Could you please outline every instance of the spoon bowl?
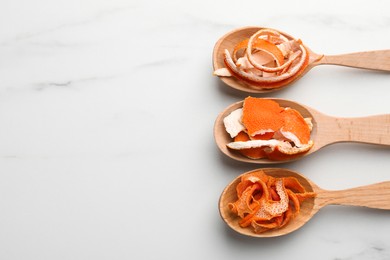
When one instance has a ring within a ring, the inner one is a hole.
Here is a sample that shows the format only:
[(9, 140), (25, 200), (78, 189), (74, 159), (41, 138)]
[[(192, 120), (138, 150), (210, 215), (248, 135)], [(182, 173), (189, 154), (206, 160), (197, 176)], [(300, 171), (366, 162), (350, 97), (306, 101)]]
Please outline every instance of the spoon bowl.
[(224, 126), (223, 119), (233, 111), (243, 106), (243, 101), (237, 102), (229, 106), (218, 115), (215, 121), (214, 128), (214, 138), (217, 145), (222, 153), (233, 159), (244, 162), (260, 164), (272, 164), (288, 162), (305, 157), (315, 152), (328, 145), (341, 142), (357, 142), (390, 146), (390, 114), (364, 117), (348, 118), (334, 117), (326, 115), (312, 108), (290, 100), (274, 98), (270, 98), (283, 107), (289, 107), (298, 111), (305, 118), (311, 118), (313, 125), (311, 135), (314, 145), (308, 152), (293, 158), (289, 160), (277, 161), (264, 158), (260, 159), (251, 159), (244, 156), (237, 151), (229, 149), (226, 145), (232, 141)]
[[(234, 179), (231, 183), (226, 186), (221, 195), (219, 201), (219, 208), (220, 216), (227, 225), (235, 231), (243, 235), (254, 237), (275, 237), (285, 235), (297, 230), (305, 224), (323, 207), (330, 204), (339, 205), (361, 206), (380, 209), (390, 210), (390, 182), (383, 182), (350, 189), (335, 191), (323, 190), (314, 183), (302, 175), (291, 170), (279, 168), (261, 168), (243, 174)], [(266, 174), (275, 177), (295, 177), (308, 192), (315, 192), (317, 197), (306, 199), (301, 205), (300, 213), (292, 219), (283, 228), (266, 231), (267, 232), (257, 234), (249, 227), (244, 229), (238, 225), (239, 217), (230, 211), (228, 204), (237, 200), (236, 189), (237, 184), (240, 182), (241, 176), (261, 169)]]
[[(271, 92), (285, 88), (293, 83), (309, 71), (309, 70), (318, 65), (328, 64), (345, 66), (359, 68), (386, 71), (390, 71), (390, 50), (384, 50), (360, 52), (337, 55), (329, 55), (317, 54), (304, 45), (309, 55), (309, 59), (308, 64), (301, 74), (292, 76), (292, 80), (287, 83), (283, 83), (273, 88), (264, 88), (260, 85), (258, 85), (233, 77), (219, 77), (226, 85), (238, 90), (250, 93), (266, 93)], [(251, 37), (255, 33), (261, 29), (270, 29), (268, 28), (250, 26), (236, 29), (222, 36), (215, 44), (213, 52), (213, 64), (214, 70), (226, 67), (224, 60), (224, 53), (225, 49), (231, 51), (240, 42)], [(279, 30), (271, 29), (279, 32), (290, 40), (296, 39), (295, 38)]]

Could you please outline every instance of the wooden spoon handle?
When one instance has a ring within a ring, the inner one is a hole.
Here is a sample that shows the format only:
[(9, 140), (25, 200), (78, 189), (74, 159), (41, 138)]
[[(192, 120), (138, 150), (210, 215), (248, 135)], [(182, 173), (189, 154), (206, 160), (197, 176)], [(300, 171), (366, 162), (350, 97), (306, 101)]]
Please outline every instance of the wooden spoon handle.
[(344, 205), (363, 206), (373, 208), (390, 210), (390, 182), (388, 181), (365, 186), (337, 191), (329, 191), (323, 190), (319, 192), (317, 196), (320, 206), (331, 204)]
[(390, 71), (390, 50), (379, 50), (375, 51), (359, 52), (354, 53), (337, 55), (326, 55), (316, 64), (329, 64), (345, 66), (358, 68), (387, 71)]
[(340, 119), (340, 127), (344, 127), (344, 130), (348, 130), (345, 134), (346, 141), (362, 142), (366, 143), (386, 145), (390, 145), (390, 114), (385, 115), (379, 115), (366, 117), (356, 118)]
[(385, 115), (380, 115), (356, 118), (350, 118), (322, 117), (318, 125), (319, 133), (321, 136), (321, 146), (324, 145), (339, 142), (357, 142), (384, 145), (390, 145), (390, 113)]

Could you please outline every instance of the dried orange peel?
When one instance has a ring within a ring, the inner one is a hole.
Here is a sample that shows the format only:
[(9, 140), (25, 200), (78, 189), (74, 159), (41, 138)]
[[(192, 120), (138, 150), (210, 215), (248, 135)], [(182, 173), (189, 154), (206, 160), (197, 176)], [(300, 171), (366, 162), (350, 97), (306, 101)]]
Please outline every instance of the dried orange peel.
[(226, 145), (231, 149), (236, 150), (248, 158), (255, 159), (268, 158), (272, 160), (286, 160), (294, 158), (309, 151), (314, 143), (310, 138), (312, 126), (310, 118), (303, 118), (301, 114), (295, 109), (281, 107), (276, 101), (261, 98), (247, 97), (243, 103), (243, 107), (234, 111), (224, 118), (225, 129), (229, 133), (233, 140)]
[(222, 77), (230, 77), (234, 76), (238, 79), (251, 83), (251, 87), (263, 89), (273, 89), (287, 85), (301, 75), (308, 64), (309, 59), (309, 55), (308, 51), (301, 41), (293, 39), (284, 35), (276, 30), (268, 29), (260, 29), (249, 38), (245, 39), (237, 44), (231, 51), (225, 49), (224, 54), (224, 58), (225, 68), (220, 68), (214, 71), (214, 75)]
[(237, 194), (237, 200), (227, 204), (232, 213), (236, 215), (240, 218), (239, 225), (244, 228), (251, 226), (255, 233), (261, 233), (273, 229), (283, 228), (292, 219), (299, 214), (301, 207), (301, 203), (306, 199), (312, 198), (317, 195), (313, 192), (308, 192), (295, 177), (282, 177), (278, 178), (266, 175), (263, 171), (259, 170), (242, 175), (239, 183), (236, 188)]
[[(255, 148), (241, 149), (240, 152), (242, 154), (249, 158), (254, 159), (260, 159), (266, 157), (266, 154), (264, 150), (260, 147), (261, 148)], [(236, 135), (234, 139), (235, 142), (245, 142), (250, 140), (249, 136), (244, 132), (242, 131)]]

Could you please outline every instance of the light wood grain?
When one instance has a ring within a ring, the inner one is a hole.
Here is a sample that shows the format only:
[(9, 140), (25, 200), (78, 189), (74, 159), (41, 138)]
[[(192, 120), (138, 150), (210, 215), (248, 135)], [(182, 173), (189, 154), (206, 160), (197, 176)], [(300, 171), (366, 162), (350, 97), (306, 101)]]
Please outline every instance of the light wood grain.
[(335, 55), (324, 55), (320, 60), (316, 61), (313, 65), (320, 65), (327, 64), (345, 66), (357, 68), (366, 69), (385, 71), (390, 71), (390, 50), (377, 50), (375, 51), (371, 51), (351, 53), (347, 54)]
[(300, 213), (284, 227), (280, 229), (271, 230), (264, 233), (258, 234), (254, 233), (251, 228), (243, 228), (238, 225), (239, 218), (229, 210), (228, 204), (237, 200), (236, 191), (236, 187), (239, 182), (242, 175), (239, 176), (226, 186), (220, 197), (219, 204), (219, 211), (222, 219), (228, 226), (237, 232), (244, 235), (254, 237), (272, 237), (286, 235), (300, 228), (305, 224), (323, 207), (327, 205), (341, 205), (360, 206), (379, 209), (390, 210), (390, 182), (384, 182), (345, 190), (331, 191), (322, 189), (314, 183), (300, 174), (291, 170), (278, 168), (263, 168), (244, 173), (245, 174), (260, 170), (271, 176), (278, 177), (285, 177), (292, 176), (297, 178), (307, 191), (312, 191), (317, 194), (315, 198), (307, 199), (302, 203)]
[(332, 204), (337, 205), (363, 206), (371, 208), (390, 210), (390, 182), (381, 182), (376, 184), (343, 190), (336, 191), (332, 191), (324, 190), (317, 188), (318, 197), (316, 203), (317, 207), (321, 207)]
[[(331, 65), (337, 65), (365, 69), (385, 71), (390, 71), (390, 50), (378, 50), (335, 55), (326, 55), (313, 52), (309, 47), (305, 46), (305, 47), (309, 52), (309, 63), (304, 72), (298, 76), (294, 76), (294, 80), (290, 83), (273, 89), (267, 89), (261, 88), (261, 85), (257, 85), (232, 77), (220, 77), (221, 80), (227, 85), (235, 89), (251, 93), (266, 93), (282, 89), (291, 85), (315, 66), (328, 64)], [(214, 70), (226, 67), (224, 61), (224, 50), (226, 49), (230, 51), (233, 50), (235, 45), (245, 39), (249, 38), (256, 32), (261, 29), (265, 29), (262, 27), (255, 27), (244, 27), (236, 29), (222, 36), (215, 44), (213, 52), (213, 64)], [(289, 39), (294, 39), (294, 37), (276, 29)]]
[[(364, 117), (349, 118), (335, 117), (326, 115), (314, 109), (296, 102), (284, 99), (270, 98), (277, 102), (283, 107), (290, 107), (296, 109), (304, 117), (312, 117), (313, 127), (311, 134), (311, 138), (314, 142), (313, 148), (306, 153), (289, 161), (296, 160), (309, 155), (328, 145), (341, 142), (357, 142), (371, 144), (390, 146), (390, 114)], [(229, 106), (219, 114), (215, 121), (214, 128), (214, 136), (216, 144), (222, 153), (235, 160), (251, 163), (262, 164), (271, 164), (287, 162), (287, 161), (274, 161), (267, 159), (250, 159), (233, 150), (229, 149), (226, 145), (233, 141), (226, 131), (222, 120), (233, 111), (241, 107), (244, 101), (240, 101)]]

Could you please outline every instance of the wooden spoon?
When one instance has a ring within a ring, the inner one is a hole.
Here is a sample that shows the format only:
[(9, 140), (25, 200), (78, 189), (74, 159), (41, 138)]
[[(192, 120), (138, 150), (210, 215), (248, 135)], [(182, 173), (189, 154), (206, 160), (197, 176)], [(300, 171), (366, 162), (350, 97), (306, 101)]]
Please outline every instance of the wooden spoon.
[[(289, 107), (294, 109), (301, 113), (304, 118), (312, 117), (313, 128), (311, 134), (311, 138), (314, 142), (313, 147), (306, 153), (289, 161), (295, 160), (311, 154), (328, 145), (341, 142), (357, 142), (371, 144), (386, 145), (390, 145), (390, 114), (351, 118), (332, 117), (319, 112), (312, 108), (305, 106), (293, 101), (282, 99), (270, 98), (284, 107)], [(217, 145), (224, 154), (236, 160), (245, 162), (261, 164), (282, 163), (288, 161), (275, 161), (267, 159), (250, 159), (242, 155), (237, 151), (229, 149), (226, 145), (233, 141), (229, 134), (226, 132), (223, 119), (233, 111), (243, 106), (243, 100), (231, 105), (221, 112), (216, 119), (214, 126), (214, 137)]]
[[(221, 80), (230, 87), (243, 91), (253, 93), (264, 93), (282, 89), (298, 79), (306, 73), (312, 68), (318, 65), (329, 64), (359, 68), (386, 71), (390, 71), (390, 50), (383, 50), (371, 51), (337, 55), (324, 55), (315, 53), (305, 46), (309, 53), (309, 63), (303, 73), (296, 77), (293, 81), (286, 85), (282, 85), (271, 89), (267, 89), (261, 88), (261, 86), (252, 84), (234, 77), (220, 77)], [(213, 53), (213, 64), (214, 70), (221, 68), (225, 68), (226, 66), (224, 62), (224, 50), (226, 49), (230, 51), (240, 42), (245, 39), (247, 39), (260, 29), (266, 29), (261, 27), (244, 27), (232, 31), (226, 34), (219, 39), (215, 45)], [(278, 31), (289, 39), (294, 39), (293, 37), (283, 32)]]
[(390, 210), (390, 182), (383, 182), (365, 186), (343, 190), (335, 191), (323, 190), (311, 181), (303, 176), (291, 170), (278, 168), (263, 168), (244, 173), (245, 174), (255, 171), (262, 170), (268, 175), (276, 177), (286, 177), (291, 176), (296, 178), (308, 192), (315, 192), (317, 197), (308, 199), (301, 203), (300, 213), (282, 228), (270, 230), (256, 235), (251, 227), (245, 228), (240, 227), (238, 223), (239, 217), (230, 211), (228, 204), (237, 200), (236, 187), (240, 181), (241, 175), (236, 178), (229, 184), (225, 188), (220, 197), (219, 204), (219, 211), (222, 218), (230, 228), (241, 234), (253, 237), (273, 237), (285, 235), (294, 231), (302, 227), (307, 222), (323, 207), (330, 204), (337, 205), (341, 205), (362, 206), (372, 208)]

